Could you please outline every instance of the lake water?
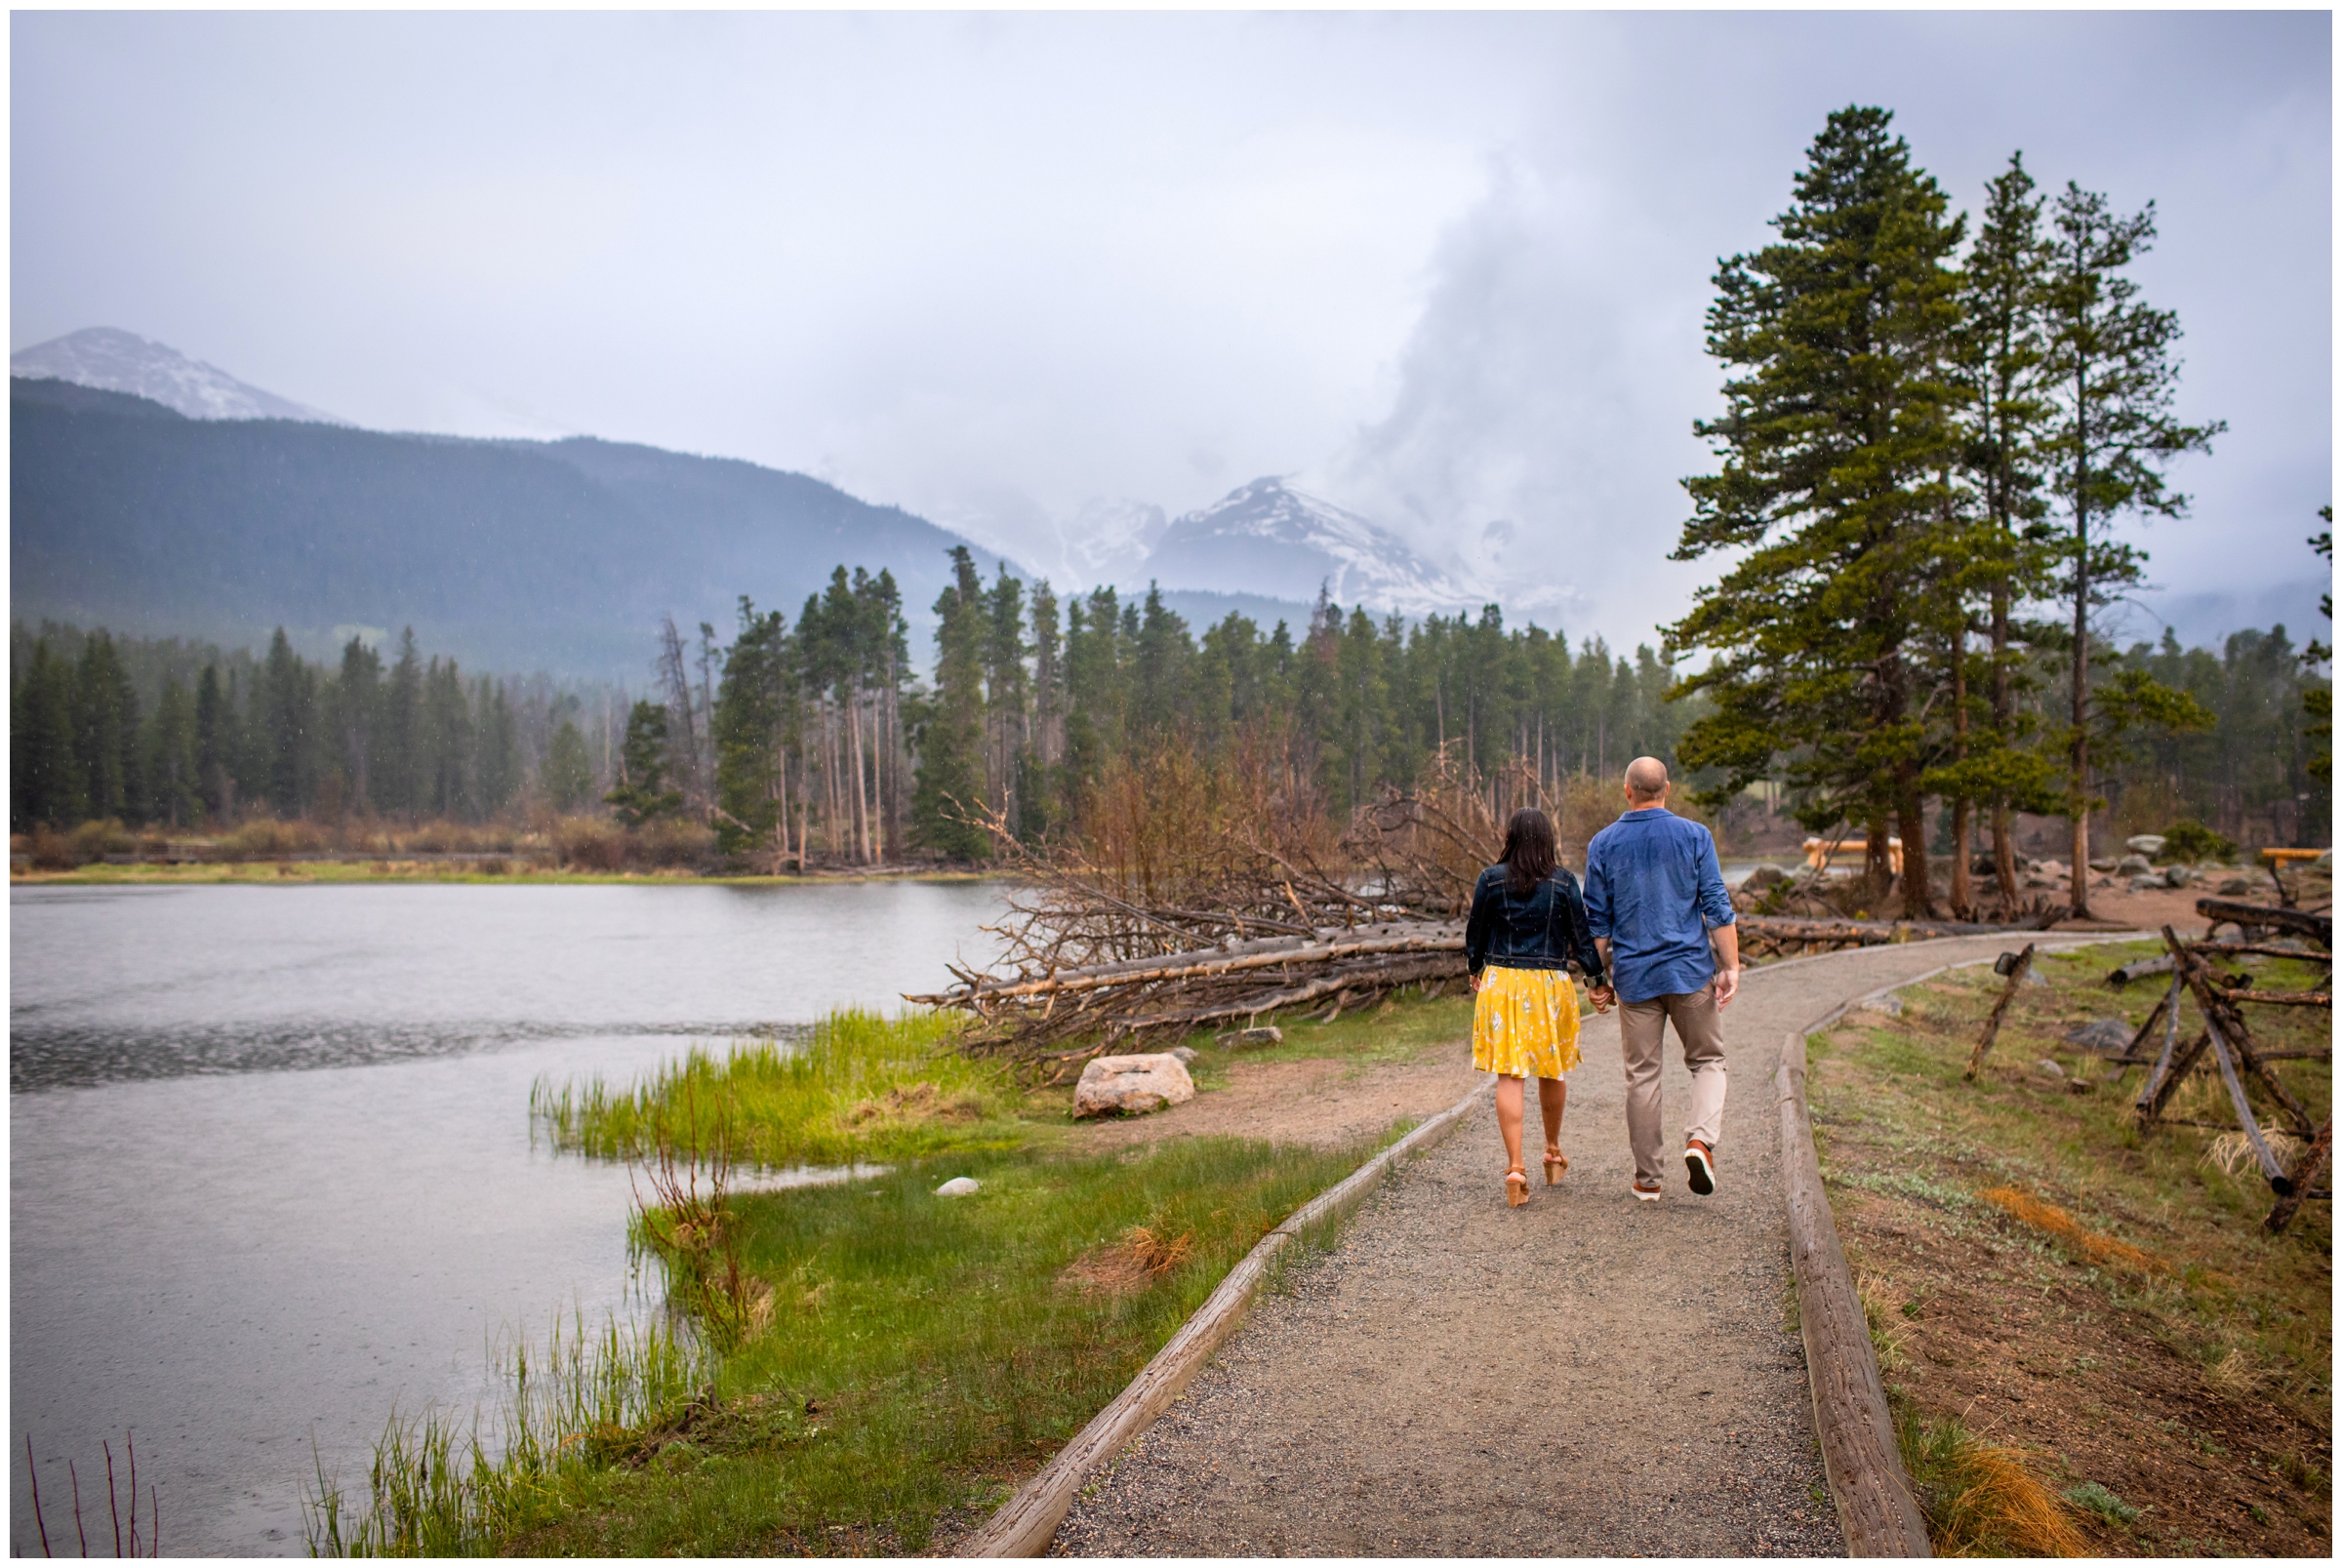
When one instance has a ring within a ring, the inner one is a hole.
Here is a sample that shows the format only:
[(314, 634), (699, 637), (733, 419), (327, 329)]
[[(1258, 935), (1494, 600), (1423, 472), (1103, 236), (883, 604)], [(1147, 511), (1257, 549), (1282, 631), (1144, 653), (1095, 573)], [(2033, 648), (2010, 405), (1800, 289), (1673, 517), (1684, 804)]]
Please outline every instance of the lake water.
[(582, 1310), (588, 1324), (644, 1306), (627, 1273), (626, 1172), (531, 1146), (527, 1096), (539, 1074), (635, 1076), (691, 1046), (808, 1023), (840, 1004), (897, 1008), (901, 991), (942, 987), (947, 960), (988, 961), (995, 890), (982, 884), (868, 883), (793, 887), (341, 885), (11, 889), (11, 1546), (37, 1552), (23, 1444), (33, 1438), (51, 1544), (72, 1540), (65, 1464), (78, 1467), (88, 1520), (103, 1517), (101, 1441), (136, 1434), (141, 1487), (157, 1483), (165, 1552), (246, 1555), (303, 1551), (302, 1498), (318, 1457), (361, 1495), (371, 1443), (393, 1409), (469, 1408), (496, 1393), (491, 1343), (543, 1335), (555, 1311)]

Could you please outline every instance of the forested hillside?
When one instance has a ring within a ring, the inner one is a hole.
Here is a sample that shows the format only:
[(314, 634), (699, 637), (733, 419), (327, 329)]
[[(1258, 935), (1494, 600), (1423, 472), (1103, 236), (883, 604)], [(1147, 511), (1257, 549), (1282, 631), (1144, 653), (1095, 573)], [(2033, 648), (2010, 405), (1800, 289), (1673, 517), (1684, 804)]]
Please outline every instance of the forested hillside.
[(897, 508), (870, 505), (807, 476), (605, 441), (492, 442), (391, 434), (286, 421), (194, 421), (141, 398), (17, 377), (12, 380), (12, 617), (259, 647), (282, 624), (301, 650), (320, 655), (344, 640), (334, 628), (415, 628), (421, 640), (474, 666), (639, 679), (645, 639), (666, 614), (689, 625), (723, 618), (740, 590), (789, 603), (821, 587), (829, 562), (852, 557), (890, 565), (922, 605), (945, 583), (942, 560), (956, 537)]

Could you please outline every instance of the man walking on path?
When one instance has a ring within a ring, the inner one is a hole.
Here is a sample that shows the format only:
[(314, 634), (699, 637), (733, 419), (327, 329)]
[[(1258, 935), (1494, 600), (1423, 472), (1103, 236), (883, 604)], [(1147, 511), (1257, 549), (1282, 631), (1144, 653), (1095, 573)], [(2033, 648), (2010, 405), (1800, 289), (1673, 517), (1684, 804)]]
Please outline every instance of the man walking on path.
[(1664, 1025), (1672, 1020), (1693, 1083), (1684, 1155), (1691, 1191), (1705, 1196), (1716, 1191), (1715, 1148), (1720, 1142), (1727, 1071), (1719, 1014), (1738, 989), (1739, 968), (1735, 918), (1710, 832), (1665, 809), (1671, 783), (1664, 762), (1646, 755), (1631, 763), (1624, 778), (1628, 810), (1588, 844), (1584, 894), (1588, 920), (1620, 1000), (1627, 1122), (1635, 1168), (1633, 1190), (1638, 1199), (1657, 1201), (1662, 1188), (1662, 1110), (1660, 1085)]

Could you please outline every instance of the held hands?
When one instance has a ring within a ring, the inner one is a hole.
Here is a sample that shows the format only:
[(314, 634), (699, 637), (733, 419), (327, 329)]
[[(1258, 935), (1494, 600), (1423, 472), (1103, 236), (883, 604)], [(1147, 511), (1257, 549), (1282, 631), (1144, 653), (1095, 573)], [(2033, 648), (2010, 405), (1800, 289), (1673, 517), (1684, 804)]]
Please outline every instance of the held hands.
[(1617, 996), (1614, 988), (1607, 985), (1590, 987), (1589, 998), (1597, 1014), (1605, 1014), (1617, 1003)]

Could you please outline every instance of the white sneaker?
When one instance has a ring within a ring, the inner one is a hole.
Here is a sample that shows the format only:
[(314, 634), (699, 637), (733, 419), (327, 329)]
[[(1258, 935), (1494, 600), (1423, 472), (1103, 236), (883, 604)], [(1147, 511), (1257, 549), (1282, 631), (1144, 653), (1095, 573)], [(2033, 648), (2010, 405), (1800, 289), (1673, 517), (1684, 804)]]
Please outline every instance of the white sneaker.
[(1662, 1195), (1662, 1189), (1656, 1183), (1646, 1187), (1638, 1179), (1633, 1185), (1632, 1189), (1635, 1198), (1642, 1201), (1659, 1201)]

